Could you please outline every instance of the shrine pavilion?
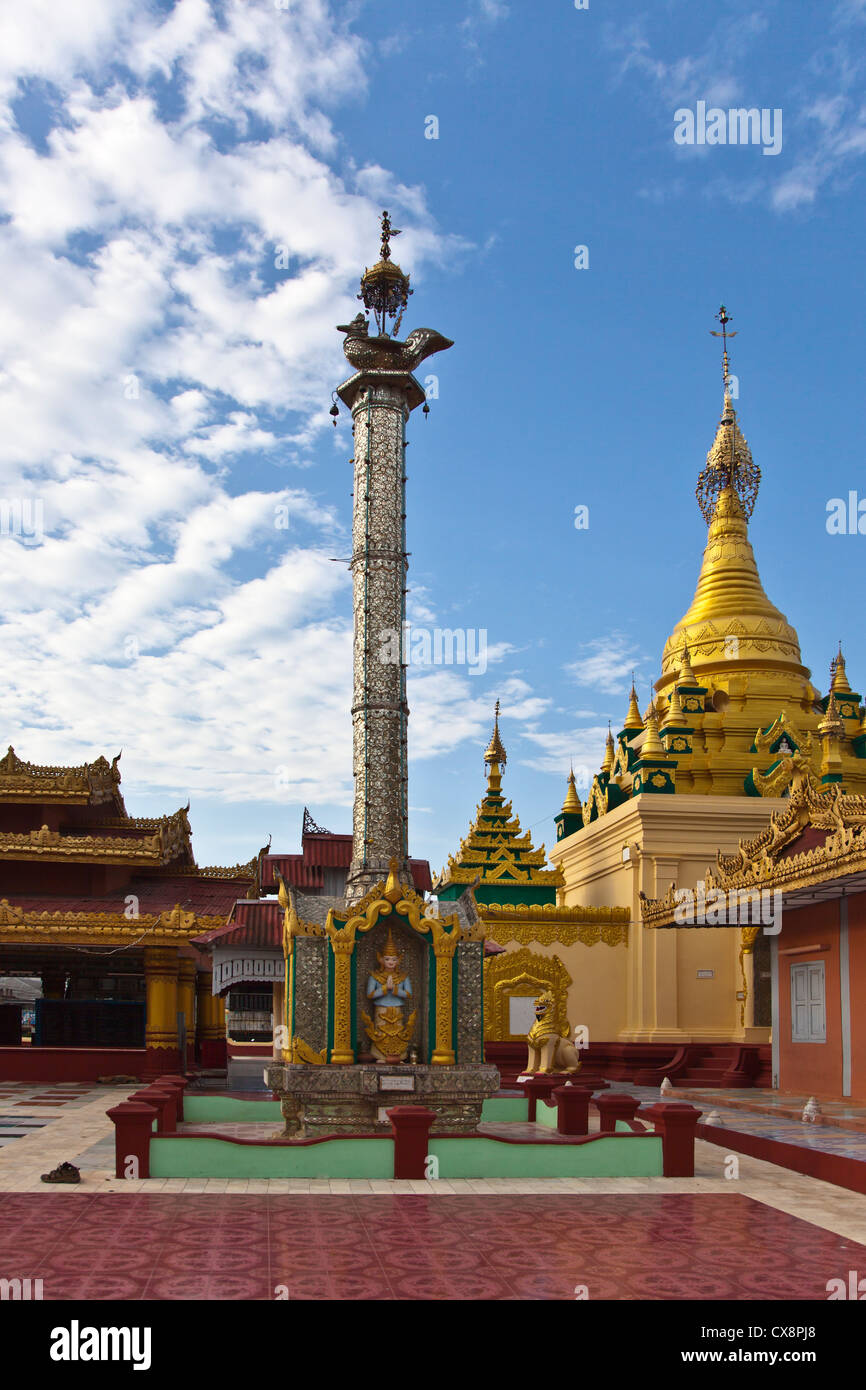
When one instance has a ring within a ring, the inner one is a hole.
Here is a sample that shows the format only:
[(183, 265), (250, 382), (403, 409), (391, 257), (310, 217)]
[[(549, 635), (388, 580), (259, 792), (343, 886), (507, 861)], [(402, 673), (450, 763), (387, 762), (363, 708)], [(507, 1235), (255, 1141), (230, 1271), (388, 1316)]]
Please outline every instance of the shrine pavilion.
[(213, 994), (210, 960), (193, 942), (202, 932), (224, 924), (236, 900), (258, 891), (259, 855), (243, 866), (200, 868), (194, 860), (187, 807), (157, 819), (129, 816), (120, 790), (119, 756), (109, 763), (105, 756), (77, 767), (38, 766), (19, 758), (11, 747), (0, 762), (0, 975), (40, 978), (43, 998), (37, 1000), (34, 1039), (22, 1044), (19, 1005), (0, 1006), (0, 1079), (89, 1081), (105, 1075), (153, 1076), (197, 1064), (205, 1069), (225, 1066), (224, 1002)]

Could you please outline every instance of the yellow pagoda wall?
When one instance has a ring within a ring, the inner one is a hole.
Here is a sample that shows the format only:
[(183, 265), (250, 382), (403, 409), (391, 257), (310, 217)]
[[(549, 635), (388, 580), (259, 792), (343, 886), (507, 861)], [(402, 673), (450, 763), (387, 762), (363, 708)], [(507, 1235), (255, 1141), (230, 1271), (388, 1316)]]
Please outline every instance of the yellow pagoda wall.
[[(779, 799), (720, 796), (644, 795), (633, 799), (555, 845), (549, 859), (564, 872), (565, 884), (559, 893), (562, 905), (629, 907), (632, 915), (627, 948), (609, 952), (623, 962), (620, 969), (598, 954), (607, 947), (581, 947), (575, 959), (567, 947), (559, 952), (574, 981), (569, 992), (569, 1018), (573, 1025), (584, 1008), (592, 1010), (605, 1034), (591, 1033), (597, 1041), (650, 1042), (724, 1042), (744, 1040), (737, 992), (742, 989), (738, 928), (699, 930), (688, 928), (653, 929), (642, 926), (640, 891), (650, 898), (663, 897), (671, 884), (692, 890), (716, 861), (717, 850), (734, 852), (741, 837), (756, 835), (783, 804)], [(748, 1041), (769, 1040), (769, 1028), (758, 1037), (752, 1028)], [(697, 970), (713, 970), (713, 978), (698, 978)]]

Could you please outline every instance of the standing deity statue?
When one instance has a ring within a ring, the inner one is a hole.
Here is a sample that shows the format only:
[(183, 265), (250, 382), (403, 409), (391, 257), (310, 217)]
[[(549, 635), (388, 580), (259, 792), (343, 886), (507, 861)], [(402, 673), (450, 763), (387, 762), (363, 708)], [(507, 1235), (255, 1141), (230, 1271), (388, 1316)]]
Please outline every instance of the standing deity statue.
[(404, 1023), (404, 1013), (408, 1002), (412, 1000), (413, 991), (410, 976), (401, 969), (402, 953), (397, 949), (392, 933), (390, 929), (383, 952), (377, 954), (379, 968), (368, 976), (365, 995), (373, 1005), (373, 1019), (365, 1012), (362, 1016), (366, 1032), (371, 1041), (373, 1054), (378, 1060), (392, 1063), (404, 1060), (414, 1030), (417, 1012), (414, 1008)]

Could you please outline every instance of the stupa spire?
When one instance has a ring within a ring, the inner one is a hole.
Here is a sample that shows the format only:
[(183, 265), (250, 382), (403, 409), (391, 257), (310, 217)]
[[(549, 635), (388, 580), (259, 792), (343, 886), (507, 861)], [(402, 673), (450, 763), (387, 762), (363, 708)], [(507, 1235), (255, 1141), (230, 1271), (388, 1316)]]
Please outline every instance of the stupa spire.
[(848, 680), (846, 672), (846, 665), (840, 640), (838, 653), (831, 663), (831, 691), (840, 694), (848, 694), (853, 692)]
[(664, 647), (661, 688), (678, 681), (680, 652), (688, 644), (699, 678), (695, 684), (707, 684), (705, 673), (712, 671), (730, 673), (739, 661), (762, 664), (805, 680), (809, 672), (802, 666), (797, 633), (764, 592), (748, 533), (748, 522), (756, 503), (761, 474), (739, 424), (730, 393), (728, 339), (735, 335), (727, 329), (731, 319), (723, 305), (718, 316), (722, 326), (724, 389), (722, 414), (696, 488), (697, 501), (708, 527), (707, 543), (693, 602)]
[(645, 734), (640, 751), (640, 759), (659, 758), (663, 759), (667, 756), (660, 739), (657, 717), (654, 708), (651, 704), (647, 717)]
[(662, 726), (663, 729), (685, 727), (688, 722), (682, 708), (677, 686), (675, 685), (670, 696), (669, 707), (665, 715)]
[(606, 740), (604, 757), (601, 766), (601, 772), (609, 774), (613, 770), (615, 759), (615, 753), (614, 742), (609, 722), (609, 726)]
[(685, 686), (698, 686), (699, 683), (691, 667), (691, 660), (688, 646), (686, 644), (683, 648), (682, 658), (679, 670), (679, 677), (678, 684)]
[(566, 795), (562, 807), (562, 814), (579, 814), (582, 809), (580, 800), (577, 792), (574, 772), (572, 767), (568, 778)]
[(633, 676), (626, 719), (623, 727), (624, 731), (639, 730), (643, 728), (643, 721), (640, 712), (637, 700), (637, 694)]
[(730, 397), (730, 380), (729, 357), (727, 347), (728, 339), (737, 336), (737, 331), (727, 332), (727, 324), (733, 321), (727, 314), (726, 307), (722, 305), (716, 317), (721, 325), (721, 330), (710, 330), (712, 336), (721, 337), (723, 341), (723, 392), (726, 399)]
[(507, 759), (507, 754), (501, 739), (499, 728), (500, 703), (497, 698), (495, 705), (495, 711), (494, 726), (489, 743), (484, 755), (485, 765), (496, 764), (506, 765)]
[(723, 408), (714, 443), (707, 456), (706, 466), (699, 477), (696, 492), (699, 506), (708, 525), (712, 522), (723, 494), (730, 491), (735, 494), (743, 517), (747, 520), (753, 512), (761, 477), (760, 469), (754, 462), (748, 444), (739, 427), (730, 392), (729, 356), (727, 346), (728, 339), (736, 334), (727, 332), (727, 324), (732, 321), (723, 304), (717, 316), (722, 325), (721, 333), (710, 329), (714, 336), (721, 336), (723, 340)]
[(839, 713), (835, 693), (831, 691), (825, 713), (818, 725), (818, 733), (823, 734), (828, 733), (838, 736), (844, 735), (844, 725)]

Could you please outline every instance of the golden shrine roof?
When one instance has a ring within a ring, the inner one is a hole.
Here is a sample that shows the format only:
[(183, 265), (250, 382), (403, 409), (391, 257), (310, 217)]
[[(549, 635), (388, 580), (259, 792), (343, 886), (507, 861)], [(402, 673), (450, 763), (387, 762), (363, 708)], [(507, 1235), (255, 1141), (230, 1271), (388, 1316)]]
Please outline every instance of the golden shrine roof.
[[(194, 860), (190, 840), (191, 834), (186, 807), (143, 826), (135, 824), (133, 818), (119, 820), (108, 827), (52, 828), (46, 824), (20, 832), (0, 831), (0, 860), (31, 860), (162, 866), (179, 860), (194, 868)], [(109, 833), (98, 833), (107, 828)]]
[(505, 762), (505, 750), (499, 734), (499, 704), (497, 700), (493, 735), (484, 756), (485, 765), (489, 767), (486, 794), (476, 809), (476, 815), (467, 835), (461, 839), (458, 854), (449, 856), (447, 866), (433, 881), (434, 893), (454, 884), (468, 884), (480, 880), (479, 887), (496, 883), (502, 888), (519, 884), (553, 888), (562, 885), (563, 879), (560, 869), (547, 869), (545, 846), (535, 850), (530, 832), (521, 832), (519, 817), (513, 816), (511, 803), (505, 800), (501, 791), (501, 767)]
[(43, 802), (55, 802), (63, 804), (101, 804), (113, 801), (119, 813), (126, 814), (120, 790), (119, 753), (110, 763), (103, 755), (91, 763), (74, 766), (41, 766), (19, 759), (11, 744), (0, 762), (0, 803)]

